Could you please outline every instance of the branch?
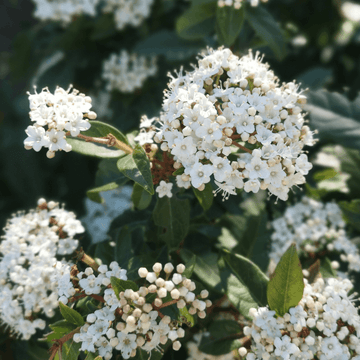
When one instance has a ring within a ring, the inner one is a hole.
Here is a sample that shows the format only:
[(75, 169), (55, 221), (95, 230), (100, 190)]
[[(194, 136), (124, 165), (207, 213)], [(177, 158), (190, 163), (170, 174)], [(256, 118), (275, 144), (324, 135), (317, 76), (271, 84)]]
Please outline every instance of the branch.
[(76, 259), (83, 262), (89, 266), (96, 271), (98, 271), (99, 266), (95, 261), (94, 259), (89, 256), (84, 252), (82, 248), (76, 253)]
[[(68, 334), (67, 334), (60, 339), (53, 339), (54, 343), (49, 350), (50, 354), (50, 356), (49, 360), (53, 360), (56, 355), (57, 352), (60, 351), (60, 355), (61, 353), (63, 344), (72, 338), (74, 334), (80, 332), (80, 327), (78, 327), (72, 331)], [(60, 356), (59, 354), (59, 358), (61, 358), (61, 354)]]
[(241, 145), (234, 141), (233, 140), (232, 145), (234, 145), (243, 150), (244, 151), (248, 152), (248, 153), (252, 154), (252, 150), (249, 149)]

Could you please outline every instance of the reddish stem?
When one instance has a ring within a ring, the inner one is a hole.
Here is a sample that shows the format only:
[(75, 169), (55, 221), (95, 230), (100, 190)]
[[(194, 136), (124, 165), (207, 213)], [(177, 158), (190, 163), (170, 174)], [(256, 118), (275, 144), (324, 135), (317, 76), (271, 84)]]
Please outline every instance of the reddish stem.
[(241, 145), (234, 141), (233, 140), (232, 145), (234, 145), (243, 150), (244, 151), (248, 152), (248, 153), (252, 154), (252, 150), (248, 149), (245, 147)]

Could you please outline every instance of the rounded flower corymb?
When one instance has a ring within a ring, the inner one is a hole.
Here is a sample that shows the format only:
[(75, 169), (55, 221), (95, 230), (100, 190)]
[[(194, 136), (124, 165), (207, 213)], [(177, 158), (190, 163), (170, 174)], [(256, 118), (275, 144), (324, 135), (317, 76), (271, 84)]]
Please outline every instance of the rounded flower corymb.
[(29, 125), (25, 131), (28, 136), (24, 141), (25, 149), (29, 150), (34, 149), (37, 153), (43, 147), (48, 149), (47, 158), (53, 158), (56, 151), (64, 151), (68, 152), (72, 149), (71, 145), (66, 142), (67, 133), (73, 136), (78, 136), (80, 132), (88, 130), (91, 126), (88, 119), (96, 119), (96, 114), (91, 110), (91, 98), (82, 94), (77, 90), (70, 87), (66, 92), (62, 87), (57, 87), (53, 95), (47, 88), (42, 89), (41, 93), (29, 94), (30, 110), (29, 116), (34, 125)]
[(161, 150), (171, 153), (178, 168), (183, 167), (183, 174), (176, 177), (178, 187), (194, 187), (202, 190), (212, 177), (225, 198), (232, 194), (236, 194), (236, 189), (252, 192), (268, 189), (269, 193), (286, 202), (291, 186), (305, 183), (305, 178), (312, 166), (303, 150), (305, 145), (314, 145), (313, 133), (305, 123), (301, 107), (306, 101), (294, 81), (280, 86), (278, 80), (267, 64), (262, 63), (258, 55), (249, 54), (240, 58), (227, 49), (221, 48), (217, 50), (210, 49), (207, 54), (200, 59), (194, 71), (184, 74), (180, 71), (177, 77), (172, 77), (165, 95), (162, 112), (160, 119), (162, 126), (154, 138), (157, 143), (161, 143)]

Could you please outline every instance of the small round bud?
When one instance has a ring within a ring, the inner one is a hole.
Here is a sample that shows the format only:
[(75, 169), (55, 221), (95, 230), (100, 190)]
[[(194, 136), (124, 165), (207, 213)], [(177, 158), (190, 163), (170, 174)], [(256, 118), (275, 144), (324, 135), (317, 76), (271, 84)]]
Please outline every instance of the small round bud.
[(249, 138), (249, 134), (245, 132), (241, 134), (241, 140), (245, 142), (246, 140), (247, 142)]
[(139, 347), (143, 346), (145, 343), (145, 341), (144, 337), (140, 336), (138, 336), (136, 340), (136, 342), (138, 346)]
[(95, 314), (89, 314), (86, 319), (86, 321), (90, 323), (94, 323), (95, 322), (97, 318)]
[(186, 304), (185, 300), (181, 299), (175, 304), (177, 304), (177, 308), (181, 309), (185, 307), (186, 305)]
[(205, 188), (205, 184), (202, 184), (197, 188), (199, 191), (203, 191)]
[[(227, 122), (226, 118), (222, 115), (221, 115), (217, 117), (216, 120), (220, 125), (226, 124)], [(229, 134), (228, 136), (230, 136)]]
[(156, 281), (157, 277), (157, 275), (153, 272), (149, 272), (146, 276), (146, 280), (150, 283), (152, 283)]
[(181, 163), (176, 161), (173, 165), (174, 169), (176, 169), (176, 170), (181, 168), (182, 166), (182, 164)]
[(162, 269), (162, 264), (158, 262), (154, 264), (152, 269), (154, 269), (152, 270), (156, 273), (159, 273)]
[(181, 343), (179, 341), (175, 341), (172, 346), (173, 348), (173, 350), (178, 351), (181, 347)]
[(155, 293), (157, 290), (157, 286), (154, 284), (150, 285), (148, 288), (148, 292), (151, 293)]
[(160, 288), (157, 292), (157, 293), (160, 299), (161, 298), (165, 298), (167, 295), (167, 290), (164, 288)]
[(249, 107), (247, 111), (250, 116), (255, 116), (256, 113), (256, 109), (253, 107)]
[(167, 142), (163, 142), (162, 144), (161, 142), (160, 149), (163, 151), (168, 151), (169, 150)]
[(174, 128), (179, 128), (180, 126), (180, 121), (176, 119), (172, 121), (171, 122), (171, 126)]
[(146, 277), (148, 274), (148, 270), (146, 268), (142, 267), (140, 269), (139, 267), (138, 273), (141, 278), (146, 278)]
[(179, 290), (175, 289), (173, 289), (170, 294), (172, 299), (179, 299), (180, 295), (180, 294)]
[[(156, 307), (160, 307), (163, 303), (161, 299), (157, 298), (154, 300), (154, 304)], [(164, 290), (166, 291), (165, 288)]]
[[(172, 273), (173, 269), (174, 271), (174, 265), (173, 267), (172, 263), (168, 263), (166, 264), (165, 264), (164, 268), (164, 272), (168, 274)], [(188, 178), (187, 180), (181, 179), (184, 181), (188, 181)]]
[(185, 265), (183, 264), (178, 264), (176, 268), (177, 273), (182, 274), (185, 270)]
[(110, 344), (112, 347), (116, 347), (119, 343), (119, 339), (116, 337), (114, 337), (110, 339)]
[(48, 150), (46, 154), (47, 158), (51, 159), (55, 157), (55, 152), (53, 151)]
[(204, 319), (206, 316), (206, 312), (204, 311), (199, 311), (197, 314), (199, 318)]
[(97, 114), (95, 112), (91, 111), (87, 113), (87, 117), (92, 120), (95, 120), (97, 118)]
[(245, 357), (247, 353), (247, 349), (244, 347), (240, 347), (238, 351), (240, 356), (243, 357)]
[(158, 278), (155, 282), (156, 286), (160, 287), (164, 287), (165, 285), (165, 280), (162, 278)]
[(189, 314), (191, 315), (195, 315), (197, 311), (194, 307), (191, 306), (188, 310)]
[(256, 124), (256, 125), (261, 123), (263, 120), (261, 116), (260, 115), (256, 115), (254, 118), (254, 124)]
[(243, 90), (244, 89), (248, 86), (248, 81), (245, 79), (244, 79), (240, 81), (240, 86)]
[(116, 329), (119, 331), (123, 331), (125, 329), (126, 325), (126, 324), (122, 322), (118, 322), (116, 326)]
[(206, 290), (202, 290), (200, 293), (201, 298), (205, 299), (206, 298), (209, 296), (209, 292)]

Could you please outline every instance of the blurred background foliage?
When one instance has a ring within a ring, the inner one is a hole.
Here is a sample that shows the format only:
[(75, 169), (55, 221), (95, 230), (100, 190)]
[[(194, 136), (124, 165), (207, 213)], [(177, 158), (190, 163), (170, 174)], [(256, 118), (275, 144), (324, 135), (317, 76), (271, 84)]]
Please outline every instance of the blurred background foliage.
[[(262, 53), (282, 83), (296, 79), (303, 89), (307, 88), (310, 128), (319, 130), (319, 142), (308, 152), (314, 167), (307, 179), (307, 184), (303, 192), (297, 190), (293, 198), (300, 198), (304, 192), (315, 198), (325, 200), (348, 201), (360, 197), (359, 183), (360, 179), (360, 11), (346, 11), (345, 0), (269, 0), (267, 5), (262, 4), (256, 12), (248, 6), (239, 17), (231, 17), (232, 22), (226, 21), (232, 13), (225, 14), (216, 9), (216, 1), (202, 0), (155, 0), (151, 15), (138, 28), (128, 27), (121, 31), (116, 30), (112, 14), (103, 14), (93, 18), (79, 15), (66, 28), (54, 22), (41, 22), (33, 18), (34, 4), (29, 0), (3, 0), (0, 10), (0, 226), (4, 226), (10, 214), (20, 209), (33, 208), (39, 197), (63, 202), (80, 217), (84, 216), (86, 192), (97, 185), (96, 178), (99, 160), (71, 152), (66, 154), (60, 153), (52, 160), (47, 159), (44, 152), (25, 151), (23, 146), (24, 130), (29, 124), (27, 91), (33, 92), (34, 84), (39, 90), (47, 85), (52, 92), (57, 85), (67, 89), (70, 84), (93, 99), (93, 109), (98, 115), (98, 120), (111, 124), (126, 133), (137, 130), (141, 115), (157, 116), (161, 110), (163, 91), (168, 81), (167, 73), (181, 68), (191, 70), (197, 54), (208, 46), (230, 45), (233, 52), (239, 55), (247, 54), (249, 48)], [(237, 236), (239, 242), (247, 236), (260, 238), (266, 234), (252, 234), (253, 229), (264, 229), (266, 221), (281, 213), (287, 207), (285, 202), (266, 201), (264, 195), (251, 196), (233, 197), (224, 204), (217, 198), (207, 214), (211, 221), (223, 217), (215, 233), (213, 227), (202, 225), (190, 227), (185, 247), (194, 253), (203, 254), (203, 261), (213, 262), (214, 253), (209, 251), (209, 238), (213, 246), (219, 239), (222, 246), (229, 247), (229, 233), (221, 233), (222, 225)], [(115, 91), (107, 94), (101, 75), (103, 61), (113, 52), (118, 53), (122, 49), (148, 56), (158, 55), (158, 73), (147, 80), (142, 88), (129, 95)], [(246, 254), (264, 269), (267, 265), (266, 248), (252, 255), (252, 249), (240, 249), (236, 252)], [(192, 215), (196, 215), (202, 210), (191, 192)], [(139, 221), (145, 221), (154, 206), (154, 202), (147, 213), (139, 211)], [(126, 220), (126, 216), (111, 226), (118, 229)], [(359, 229), (355, 215), (353, 233), (357, 236)], [(87, 234), (82, 245), (91, 244)], [(22, 349), (18, 348), (15, 357), (20, 358)], [(262, 211), (265, 206), (268, 211), (265, 218)], [(232, 216), (222, 216), (228, 211)], [(241, 27), (232, 26), (241, 22)], [(192, 257), (189, 252), (184, 258)]]

